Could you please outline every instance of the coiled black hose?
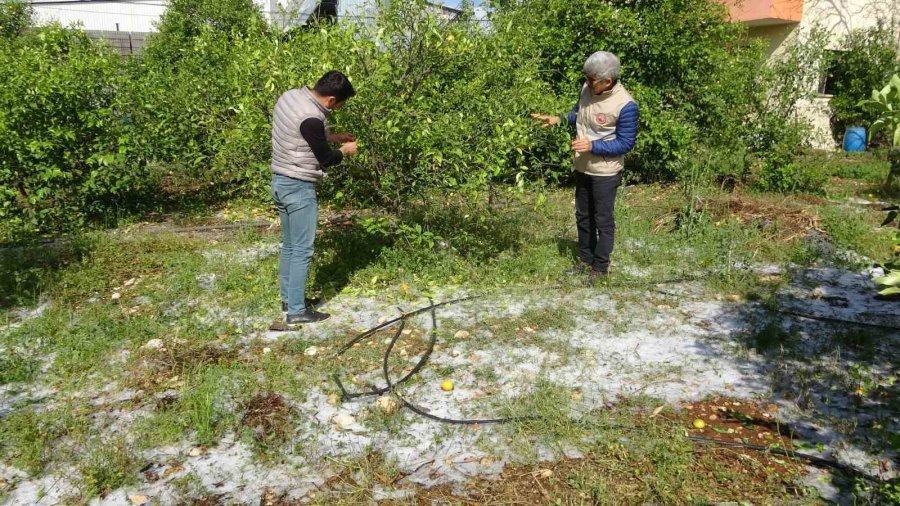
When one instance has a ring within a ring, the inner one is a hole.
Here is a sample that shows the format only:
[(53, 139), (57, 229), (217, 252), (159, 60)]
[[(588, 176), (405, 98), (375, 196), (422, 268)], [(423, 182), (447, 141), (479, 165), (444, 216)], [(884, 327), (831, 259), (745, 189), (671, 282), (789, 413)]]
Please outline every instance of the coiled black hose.
[[(348, 400), (391, 393), (406, 407), (415, 413), (426, 418), (443, 423), (462, 425), (496, 424), (534, 420), (540, 418), (535, 416), (520, 416), (484, 419), (459, 419), (443, 417), (431, 414), (424, 408), (410, 402), (397, 391), (396, 387), (407, 381), (422, 369), (433, 352), (437, 337), (437, 329), (436, 308), (458, 303), (476, 298), (474, 295), (439, 303), (433, 303), (423, 308), (410, 312), (404, 313), (400, 316), (385, 322), (364, 332), (344, 345), (337, 352), (336, 356), (341, 356), (356, 344), (380, 331), (393, 325), (398, 325), (383, 356), (383, 375), (386, 386), (362, 392), (349, 392), (341, 382), (338, 374), (333, 375), (334, 380), (341, 392), (342, 399)], [(389, 360), (395, 344), (402, 334), (407, 318), (431, 311), (432, 327), (427, 348), (411, 371), (395, 382), (391, 379), (389, 369)]]
[[(425, 418), (443, 423), (458, 425), (502, 424), (516, 422), (541, 420), (541, 416), (518, 416), (484, 419), (460, 419), (437, 416), (432, 414), (426, 409), (410, 402), (397, 391), (396, 387), (407, 381), (422, 369), (433, 352), (437, 337), (437, 328), (436, 309), (442, 307), (478, 298), (480, 296), (469, 296), (438, 303), (432, 303), (427, 306), (401, 315), (378, 325), (362, 333), (341, 347), (335, 356), (341, 356), (356, 344), (384, 329), (398, 325), (383, 356), (382, 371), (386, 386), (362, 392), (348, 392), (340, 380), (339, 375), (335, 373), (333, 377), (340, 391), (343, 400), (348, 400), (391, 393), (408, 409)], [(411, 371), (393, 383), (389, 370), (389, 361), (393, 348), (402, 334), (407, 319), (425, 313), (431, 312), (432, 328), (426, 350)], [(743, 448), (804, 461), (838, 470), (877, 483), (884, 482), (881, 478), (872, 476), (852, 466), (837, 461), (808, 454), (740, 442), (729, 442), (701, 436), (688, 436), (689, 440), (702, 444), (736, 448)], [(672, 280), (676, 282), (684, 280)]]

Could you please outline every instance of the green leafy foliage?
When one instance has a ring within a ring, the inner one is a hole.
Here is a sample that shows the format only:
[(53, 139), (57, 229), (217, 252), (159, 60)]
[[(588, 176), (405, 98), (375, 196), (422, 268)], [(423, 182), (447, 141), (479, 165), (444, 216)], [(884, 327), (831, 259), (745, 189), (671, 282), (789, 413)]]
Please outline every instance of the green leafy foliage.
[(30, 27), (33, 14), (33, 10), (30, 4), (19, 0), (10, 0), (0, 4), (0, 37), (10, 39), (17, 37), (23, 34), (26, 29)]
[(876, 89), (871, 91), (871, 99), (863, 102), (864, 105), (868, 105), (873, 112), (877, 115), (870, 128), (870, 139), (878, 135), (880, 131), (885, 130), (891, 146), (896, 149), (900, 147), (900, 74), (894, 74), (886, 85), (880, 90)]
[(796, 163), (789, 163), (782, 166), (768, 166), (756, 183), (761, 190), (782, 193), (821, 193), (829, 179), (828, 174), (820, 168)]
[(744, 25), (728, 22), (726, 9), (719, 2), (670, 0), (656, 1), (616, 1), (600, 4), (587, 0), (510, 0), (496, 2), (498, 9), (495, 22), (498, 27), (515, 26), (516, 37), (510, 37), (509, 43), (541, 57), (541, 72), (570, 108), (576, 99), (583, 79), (582, 68), (586, 57), (598, 49), (615, 52), (622, 61), (622, 80), (641, 107), (641, 131), (634, 154), (628, 159), (634, 167), (632, 173), (643, 179), (672, 179), (689, 170), (684, 160), (701, 144), (732, 151), (748, 144), (758, 145), (756, 138), (783, 114), (766, 107), (766, 83), (762, 82), (763, 51), (760, 44), (747, 39)]
[(823, 75), (828, 61), (826, 50), (829, 33), (820, 26), (814, 26), (806, 30), (796, 32), (791, 40), (787, 42), (785, 51), (760, 69), (759, 83), (764, 93), (764, 98), (753, 102), (746, 133), (748, 157), (748, 179), (761, 189), (768, 191), (785, 192), (821, 192), (827, 180), (827, 174), (795, 163), (796, 158), (808, 148), (810, 127), (798, 112), (801, 103), (811, 100), (815, 94), (815, 85)]
[(261, 27), (264, 31), (266, 23), (258, 6), (248, 0), (219, 0), (215, 1), (203, 0), (171, 0), (157, 27), (158, 33), (153, 42), (146, 50), (149, 59), (174, 63), (195, 48), (195, 41), (206, 33), (212, 32), (224, 35), (231, 41), (245, 40), (259, 35)]
[(876, 285), (880, 288), (879, 295), (886, 296), (900, 296), (900, 231), (895, 231), (892, 236), (892, 256), (891, 260), (883, 265), (886, 274), (873, 280)]
[(0, 39), (0, 80), (5, 84), (0, 91), (0, 218), (12, 227), (43, 232), (80, 226), (90, 217), (100, 217), (114, 207), (140, 183), (124, 164), (127, 145), (120, 138), (122, 119), (114, 105), (119, 82), (118, 57), (106, 46), (91, 40), (82, 32), (51, 25), (38, 30), (28, 31), (13, 39)]
[(132, 61), (126, 70), (129, 84), (120, 92), (119, 101), (129, 113), (128, 130), (132, 144), (130, 164), (146, 166), (148, 175), (169, 197), (202, 199), (211, 195), (229, 196), (236, 186), (246, 183), (252, 186), (263, 184), (268, 151), (269, 113), (273, 93), (261, 91), (275, 89), (269, 72), (273, 41), (261, 35), (251, 39), (238, 39), (204, 26), (189, 49), (182, 52), (177, 64), (152, 56), (161, 51), (157, 45), (171, 42), (164, 36), (151, 39), (148, 57)]
[(340, 126), (356, 133), (363, 147), (361, 155), (347, 165), (356, 199), (365, 198), (358, 190), (364, 188), (374, 202), (398, 209), (405, 198), (424, 197), (432, 188), (463, 189), (469, 184), (481, 188), (494, 182), (514, 182), (521, 173), (537, 179), (545, 174), (536, 153), (564, 140), (559, 132), (549, 133), (536, 128), (528, 113), (557, 105), (545, 84), (538, 79), (538, 60), (530, 54), (502, 43), (509, 32), (489, 35), (478, 22), (464, 20), (452, 22), (429, 15), (423, 2), (395, 3), (383, 7), (376, 27), (357, 27), (367, 34), (363, 42), (351, 43), (349, 69), (359, 82), (360, 96), (352, 101)]
[(869, 132), (870, 140), (884, 131), (891, 147), (889, 155), (891, 166), (886, 184), (888, 188), (900, 189), (900, 74), (894, 74), (888, 83), (880, 90), (876, 89), (871, 92), (871, 99), (860, 104), (866, 106), (876, 115), (876, 119), (871, 125)]
[(854, 125), (869, 125), (876, 119), (875, 112), (860, 106), (860, 101), (869, 98), (873, 89), (879, 88), (889, 79), (892, 72), (897, 68), (898, 54), (896, 43), (897, 27), (881, 20), (876, 26), (852, 31), (844, 37), (840, 44), (842, 51), (835, 53), (831, 67), (834, 86), (833, 96), (829, 103), (832, 111), (832, 128), (837, 137), (843, 134), (846, 127)]
[[(477, 22), (443, 20), (430, 13), (421, 2), (383, 5), (375, 24), (321, 25), (274, 36), (252, 19), (239, 36), (204, 24), (190, 37), (171, 38), (165, 31), (151, 42), (147, 57), (133, 64), (125, 106), (130, 112), (136, 140), (135, 163), (146, 163), (166, 190), (193, 198), (204, 193), (228, 196), (238, 192), (262, 195), (266, 192), (270, 144), (270, 111), (279, 94), (292, 87), (311, 84), (328, 69), (345, 71), (360, 93), (334, 120), (333, 130), (351, 130), (358, 138), (362, 153), (336, 170), (336, 176), (325, 181), (324, 194), (355, 202), (399, 208), (405, 200), (435, 187), (450, 188), (514, 180), (518, 174), (531, 169), (526, 162), (553, 136), (536, 128), (526, 114), (554, 103), (545, 86), (538, 78), (535, 60), (498, 43), (498, 38), (485, 33)], [(179, 61), (157, 56), (173, 53), (181, 46)]]
[(601, 47), (618, 53), (623, 61), (623, 81), (641, 106), (642, 124), (635, 151), (629, 158), (630, 173), (643, 180), (683, 178), (692, 170), (686, 160), (699, 148), (724, 153), (711, 175), (746, 178), (748, 169), (788, 172), (763, 177), (769, 187), (789, 190), (810, 186), (792, 181), (790, 163), (805, 133), (789, 113), (816, 63), (816, 38), (801, 41), (778, 66), (762, 70), (762, 46), (747, 39), (745, 26), (729, 22), (724, 7), (711, 0), (616, 1), (599, 6), (588, 0), (498, 0), (489, 23), (474, 19), (470, 10), (452, 21), (433, 14), (424, 0), (382, 3), (375, 19), (363, 23), (313, 24), (281, 32), (268, 26), (253, 0), (176, 0), (170, 4), (144, 56), (123, 60), (78, 30), (53, 26), (28, 28), (27, 8), (17, 3), (3, 3), (4, 38), (0, 38), (0, 76), (7, 84), (0, 93), (0, 213), (10, 230), (51, 233), (115, 221), (118, 214), (167, 205), (200, 204), (235, 197), (267, 198), (271, 111), (279, 95), (289, 88), (312, 84), (328, 69), (346, 72), (360, 93), (332, 118), (332, 131), (351, 131), (359, 139), (360, 153), (332, 170), (321, 186), (322, 198), (340, 204), (376, 206), (396, 211), (427, 199), (434, 190), (470, 195), (502, 185), (522, 187), (529, 181), (561, 182), (571, 174), (570, 131), (539, 128), (528, 113), (568, 111), (577, 96), (584, 57)]

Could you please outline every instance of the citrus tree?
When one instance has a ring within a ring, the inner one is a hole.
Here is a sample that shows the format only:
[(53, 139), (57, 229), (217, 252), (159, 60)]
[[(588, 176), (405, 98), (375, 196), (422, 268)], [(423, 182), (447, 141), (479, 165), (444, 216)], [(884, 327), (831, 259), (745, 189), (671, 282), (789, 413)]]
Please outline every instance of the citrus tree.
[(0, 113), (0, 222), (5, 230), (25, 230), (41, 232), (78, 228), (90, 219), (107, 219), (110, 210), (119, 207), (140, 184), (133, 173), (123, 166), (124, 152), (118, 141), (122, 121), (114, 106), (116, 91), (120, 84), (119, 57), (107, 45), (93, 40), (81, 31), (67, 29), (57, 24), (32, 28), (27, 9), (22, 9), (20, 3), (0, 3), (0, 20), (15, 19), (15, 29), (5, 26), (0, 37)]

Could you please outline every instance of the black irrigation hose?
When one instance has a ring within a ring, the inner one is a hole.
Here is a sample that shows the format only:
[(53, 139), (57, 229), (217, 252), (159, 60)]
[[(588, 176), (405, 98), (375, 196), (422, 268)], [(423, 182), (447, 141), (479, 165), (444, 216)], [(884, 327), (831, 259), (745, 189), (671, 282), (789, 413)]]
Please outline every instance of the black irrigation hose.
[[(398, 327), (390, 341), (383, 357), (382, 369), (386, 386), (364, 392), (347, 392), (336, 373), (332, 376), (341, 391), (343, 400), (392, 393), (404, 406), (422, 417), (442, 423), (461, 425), (496, 424), (540, 420), (541, 416), (522, 416), (488, 419), (455, 419), (433, 415), (423, 408), (410, 402), (397, 392), (396, 387), (405, 382), (422, 369), (433, 352), (436, 341), (437, 322), (435, 310), (440, 307), (473, 299), (481, 296), (468, 296), (448, 301), (437, 303), (406, 313), (385, 322), (364, 332), (344, 345), (335, 355), (340, 356), (359, 342), (390, 326), (399, 323)], [(404, 328), (407, 318), (431, 311), (432, 323), (431, 335), (427, 349), (411, 371), (394, 383), (391, 379), (389, 369), (389, 359), (392, 351)], [(742, 448), (806, 461), (854, 475), (873, 482), (884, 482), (881, 478), (872, 476), (852, 466), (833, 460), (807, 454), (740, 442), (730, 442), (702, 436), (688, 436), (688, 439), (698, 443), (733, 448)], [(652, 284), (666, 284), (696, 280), (688, 277), (677, 279), (660, 281)]]
[[(336, 373), (333, 377), (341, 392), (342, 400), (350, 400), (363, 397), (378, 396), (391, 391), (391, 387), (389, 386), (362, 392), (351, 392), (347, 391)], [(433, 351), (433, 348), (436, 342), (436, 335), (432, 332), (426, 352), (421, 357), (417, 363), (410, 372), (397, 381), (397, 384), (401, 384), (407, 381), (423, 367)], [(400, 324), (395, 333), (392, 340), (397, 340), (401, 334), (405, 325), (405, 320), (400, 320)]]
[[(535, 420), (541, 418), (537, 416), (520, 416), (486, 419), (456, 419), (437, 416), (430, 413), (424, 409), (408, 401), (394, 389), (394, 384), (391, 382), (389, 370), (389, 358), (392, 350), (401, 332), (397, 332), (391, 340), (385, 353), (383, 360), (383, 372), (388, 391), (392, 391), (399, 401), (406, 407), (415, 413), (423, 417), (436, 421), (449, 424), (462, 425), (499, 424)], [(436, 333), (436, 316), (434, 307), (431, 308), (433, 325), (432, 330), (433, 340)], [(405, 319), (400, 324), (401, 330), (405, 324)], [(431, 353), (429, 349), (428, 354), (423, 357), (423, 361)]]
[(842, 471), (850, 475), (858, 476), (870, 481), (877, 482), (883, 482), (881, 478), (872, 476), (850, 465), (839, 462), (838, 461), (817, 456), (783, 449), (739, 442), (726, 441), (703, 436), (688, 436), (689, 440), (699, 443), (719, 446), (731, 448), (742, 448), (754, 450), (759, 452), (783, 456), (797, 460), (805, 460), (814, 464)]
[(479, 296), (468, 296), (438, 303), (434, 303), (430, 305), (411, 312), (401, 314), (400, 316), (384, 322), (364, 332), (344, 345), (335, 355), (340, 356), (348, 350), (355, 344), (383, 329), (389, 327), (398, 322), (442, 306), (450, 305), (481, 297)]
[(838, 323), (877, 328), (896, 331), (900, 331), (900, 327), (893, 325), (889, 325), (871, 322), (867, 322), (855, 320), (850, 320), (832, 317), (809, 314), (804, 313), (787, 309), (772, 309), (773, 312), (779, 313), (801, 318), (815, 320), (832, 323)]
[[(445, 423), (458, 424), (487, 424), (508, 423), (518, 421), (535, 420), (539, 417), (529, 416), (476, 420), (468, 420), (444, 418), (429, 414), (426, 410), (407, 401), (395, 391), (394, 387), (406, 382), (422, 369), (433, 352), (433, 348), (436, 343), (436, 334), (437, 324), (435, 310), (440, 307), (451, 305), (481, 297), (474, 295), (431, 304), (425, 307), (406, 313), (382, 323), (362, 333), (342, 346), (334, 356), (339, 357), (345, 353), (356, 344), (370, 337), (379, 331), (400, 323), (400, 327), (396, 331), (384, 356), (385, 366), (395, 343), (401, 334), (406, 320), (411, 317), (430, 311), (432, 315), (432, 330), (427, 349), (410, 372), (405, 375), (395, 383), (391, 382), (385, 369), (385, 376), (386, 386), (362, 392), (351, 392), (347, 390), (337, 373), (333, 374), (333, 378), (341, 393), (342, 400), (351, 400), (359, 398), (377, 396), (393, 392), (404, 405), (421, 416)], [(696, 281), (701, 278), (690, 276), (683, 277), (652, 283), (657, 285)]]
[[(455, 419), (436, 416), (431, 414), (425, 409), (410, 402), (396, 391), (396, 387), (408, 380), (423, 367), (433, 352), (437, 337), (437, 329), (436, 308), (457, 303), (476, 298), (476, 296), (469, 296), (439, 303), (433, 303), (423, 308), (410, 312), (404, 313), (400, 316), (385, 322), (364, 332), (346, 344), (337, 352), (336, 356), (340, 356), (359, 342), (392, 325), (399, 324), (390, 341), (383, 358), (383, 371), (386, 387), (363, 392), (348, 392), (337, 374), (332, 375), (341, 393), (343, 400), (350, 400), (365, 397), (381, 395), (385, 393), (393, 393), (404, 406), (419, 415), (432, 420), (444, 423), (461, 425), (496, 424), (530, 420), (534, 420), (539, 417), (525, 416), (485, 419)], [(428, 347), (411, 371), (394, 383), (391, 379), (388, 366), (391, 353), (404, 328), (407, 318), (431, 311), (432, 321), (432, 328)]]
[[(356, 344), (382, 330), (399, 322), (403, 324), (406, 319), (429, 311), (433, 312), (435, 308), (477, 298), (479, 296), (468, 296), (430, 305), (414, 311), (402, 314), (398, 317), (385, 322), (364, 332), (344, 345), (334, 356), (338, 357), (342, 355)], [(391, 387), (378, 388), (363, 392), (348, 392), (340, 380), (339, 374), (334, 373), (333, 378), (341, 392), (342, 400), (350, 400), (363, 397), (378, 396), (391, 391)], [(407, 381), (423, 367), (432, 353), (436, 340), (436, 334), (432, 330), (428, 348), (413, 369), (395, 384), (399, 385)], [(394, 341), (398, 339), (403, 330), (402, 326), (395, 332)], [(436, 330), (436, 320), (433, 313), (433, 323)]]
[[(430, 311), (432, 312), (433, 330), (437, 328), (436, 318), (434, 314), (435, 309), (444, 306), (451, 305), (482, 297), (479, 295), (473, 295), (432, 304), (408, 313), (403, 313), (399, 316), (384, 322), (362, 333), (342, 346), (336, 353), (336, 357), (341, 356), (358, 343), (370, 337), (379, 331), (390, 327), (411, 317)], [(341, 393), (342, 400), (351, 400), (366, 397), (379, 396), (392, 391), (392, 385), (361, 392), (349, 392), (340, 379), (339, 375), (335, 373), (333, 378)], [(413, 369), (397, 381), (394, 386), (403, 384), (423, 368), (431, 354), (436, 343), (436, 336), (433, 332), (427, 349)], [(702, 277), (686, 275), (681, 277), (654, 282), (649, 284), (657, 285), (699, 281)], [(637, 286), (630, 284), (612, 283), (608, 286), (615, 287)], [(403, 329), (399, 329), (391, 343), (395, 343)], [(414, 411), (423, 409), (408, 406)], [(384, 356), (389, 356), (389, 350)]]

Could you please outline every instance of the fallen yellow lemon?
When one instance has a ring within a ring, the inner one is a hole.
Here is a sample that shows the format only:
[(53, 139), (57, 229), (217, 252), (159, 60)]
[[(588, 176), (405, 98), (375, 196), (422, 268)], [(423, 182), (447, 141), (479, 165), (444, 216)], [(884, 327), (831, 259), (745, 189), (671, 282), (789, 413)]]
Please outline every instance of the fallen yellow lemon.
[(451, 391), (454, 389), (454, 385), (452, 381), (448, 379), (448, 380), (443, 381), (441, 385), (441, 389), (444, 391)]
[(695, 419), (693, 422), (693, 426), (698, 429), (703, 429), (706, 425), (706, 423), (701, 419)]

